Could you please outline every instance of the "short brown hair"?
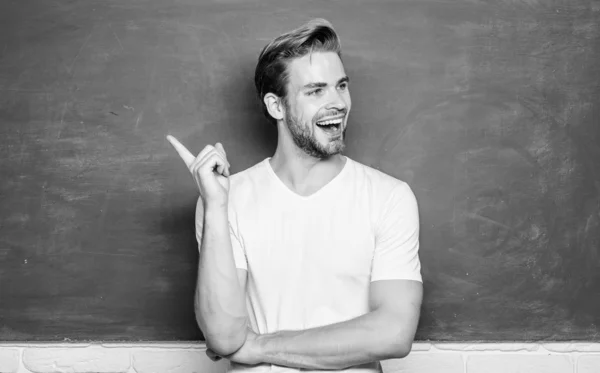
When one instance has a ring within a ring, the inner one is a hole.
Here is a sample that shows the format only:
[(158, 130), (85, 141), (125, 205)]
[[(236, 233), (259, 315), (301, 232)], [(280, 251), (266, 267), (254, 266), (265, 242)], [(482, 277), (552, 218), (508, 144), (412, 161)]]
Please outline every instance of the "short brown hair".
[(265, 115), (272, 123), (276, 123), (275, 119), (270, 116), (264, 103), (264, 96), (270, 92), (286, 100), (287, 92), (286, 88), (289, 77), (287, 66), (290, 60), (304, 56), (315, 51), (321, 51), (336, 52), (341, 59), (341, 49), (339, 39), (330, 22), (324, 19), (313, 19), (296, 29), (280, 35), (263, 48), (259, 56), (255, 72), (255, 86)]

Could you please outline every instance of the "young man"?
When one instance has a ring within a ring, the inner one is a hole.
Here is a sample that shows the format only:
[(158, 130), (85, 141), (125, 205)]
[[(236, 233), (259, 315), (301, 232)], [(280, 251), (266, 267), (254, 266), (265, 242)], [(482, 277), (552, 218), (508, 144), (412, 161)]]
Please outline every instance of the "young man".
[(215, 359), (222, 355), (231, 361), (230, 371), (246, 372), (349, 369), (354, 372), (381, 372), (380, 360), (405, 357), (410, 351), (418, 321), (422, 294), (419, 256), (419, 228), (417, 203), (411, 189), (403, 182), (342, 155), (351, 103), (348, 78), (341, 60), (338, 37), (327, 20), (313, 20), (300, 28), (280, 36), (265, 47), (260, 55), (255, 75), (256, 87), (266, 115), (277, 126), (278, 142), (275, 155), (231, 177), (225, 151), (220, 143), (207, 147), (195, 158), (174, 138), (168, 137), (192, 172), (200, 192), (196, 221), (197, 236), (200, 247), (199, 273), (195, 305), (198, 323), (206, 338), (209, 356)]

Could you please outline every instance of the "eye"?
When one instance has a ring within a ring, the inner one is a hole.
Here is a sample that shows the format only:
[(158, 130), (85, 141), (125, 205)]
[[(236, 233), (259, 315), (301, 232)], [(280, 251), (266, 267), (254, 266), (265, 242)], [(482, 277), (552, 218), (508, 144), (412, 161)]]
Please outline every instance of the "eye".
[(317, 89), (308, 92), (308, 95), (319, 95), (321, 94), (323, 90), (321, 88), (317, 88)]
[(337, 87), (341, 90), (346, 90), (348, 87), (348, 83), (346, 82), (342, 83)]

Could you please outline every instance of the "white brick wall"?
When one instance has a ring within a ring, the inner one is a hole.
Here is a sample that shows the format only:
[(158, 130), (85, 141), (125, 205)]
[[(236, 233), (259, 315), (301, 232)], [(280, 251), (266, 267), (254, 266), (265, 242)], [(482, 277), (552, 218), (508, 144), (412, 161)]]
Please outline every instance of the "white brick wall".
[[(0, 344), (0, 373), (216, 373), (223, 373), (227, 362), (212, 363), (205, 355), (205, 348), (203, 344), (165, 344), (161, 343), (149, 344)], [(415, 343), (410, 355), (406, 359), (390, 360), (382, 363), (385, 373), (600, 373), (600, 343), (564, 343), (530, 344), (519, 343), (511, 344), (484, 343), (476, 344), (450, 343)]]

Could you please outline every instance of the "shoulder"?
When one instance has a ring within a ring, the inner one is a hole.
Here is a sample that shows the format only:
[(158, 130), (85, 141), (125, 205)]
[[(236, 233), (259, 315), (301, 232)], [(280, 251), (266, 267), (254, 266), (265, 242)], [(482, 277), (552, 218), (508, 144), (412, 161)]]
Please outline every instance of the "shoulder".
[(268, 171), (266, 163), (268, 160), (266, 159), (244, 170), (231, 175), (229, 179), (230, 182), (229, 197), (230, 204), (238, 204), (242, 201), (247, 200), (257, 193), (259, 193), (268, 179)]
[(392, 198), (406, 198), (413, 199), (414, 195), (409, 185), (404, 181), (374, 168), (348, 158), (352, 165), (356, 176), (356, 183), (363, 186), (365, 188), (365, 192), (372, 194), (373, 197), (383, 203)]
[(237, 187), (246, 184), (255, 182), (258, 179), (262, 178), (262, 175), (265, 171), (265, 164), (266, 160), (262, 160), (256, 164), (246, 169), (236, 173), (230, 176), (230, 187)]

